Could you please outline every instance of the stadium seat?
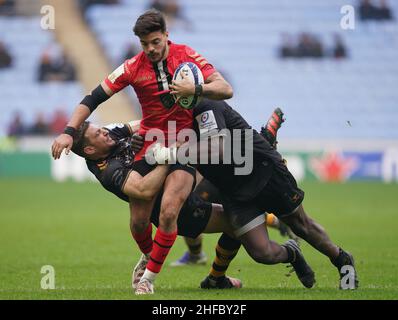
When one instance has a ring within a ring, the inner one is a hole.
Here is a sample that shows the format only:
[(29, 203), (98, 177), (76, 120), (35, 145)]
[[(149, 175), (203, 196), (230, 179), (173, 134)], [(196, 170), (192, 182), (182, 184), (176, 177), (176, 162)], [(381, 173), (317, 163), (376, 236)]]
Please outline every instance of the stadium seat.
[(8, 125), (15, 111), (22, 111), (24, 119), (30, 127), (37, 113), (42, 112), (48, 117), (52, 116), (53, 111), (58, 108), (61, 108), (70, 114), (81, 97), (83, 90), (79, 83), (61, 83), (41, 84), (37, 82), (37, 71), (40, 58), (43, 52), (47, 47), (56, 42), (52, 32), (45, 31), (40, 28), (40, 17), (6, 17), (0, 16), (0, 41), (4, 42), (10, 50), (13, 57), (13, 66), (9, 69), (0, 70), (0, 81), (1, 93), (0, 110), (1, 114), (0, 121), (0, 136), (6, 135)]

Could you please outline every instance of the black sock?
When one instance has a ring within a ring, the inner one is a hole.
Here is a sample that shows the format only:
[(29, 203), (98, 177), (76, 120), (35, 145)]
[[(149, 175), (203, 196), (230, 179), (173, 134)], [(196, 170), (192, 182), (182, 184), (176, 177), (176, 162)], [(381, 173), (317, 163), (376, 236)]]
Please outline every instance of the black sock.
[(296, 259), (296, 254), (294, 250), (288, 246), (282, 245), (287, 251), (287, 256), (288, 254), (287, 261), (283, 263), (291, 263), (295, 261)]
[(339, 248), (339, 253), (338, 257), (332, 260), (331, 258), (332, 265), (333, 264), (339, 270), (345, 265), (352, 265), (353, 263), (351, 258), (350, 255), (341, 248)]
[(200, 244), (194, 245), (188, 245), (188, 248), (191, 255), (199, 255), (201, 253), (202, 249), (202, 241)]
[(213, 280), (222, 279), (225, 275), (226, 271), (228, 268), (230, 263), (236, 255), (241, 245), (241, 242), (228, 236), (227, 234), (223, 233), (219, 239), (216, 248), (216, 256), (213, 262), (212, 267), (210, 271), (209, 278)]

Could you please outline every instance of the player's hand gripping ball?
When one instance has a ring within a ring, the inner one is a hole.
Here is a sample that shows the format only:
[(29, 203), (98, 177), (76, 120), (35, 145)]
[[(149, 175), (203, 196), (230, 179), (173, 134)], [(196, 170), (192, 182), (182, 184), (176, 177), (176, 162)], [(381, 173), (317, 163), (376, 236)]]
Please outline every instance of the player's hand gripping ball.
[[(199, 67), (195, 64), (191, 62), (186, 62), (179, 65), (175, 71), (173, 77), (173, 81), (179, 82), (184, 79), (188, 79), (195, 86), (204, 83), (203, 75)], [(191, 95), (186, 97), (184, 96), (174, 95), (176, 102), (182, 107), (186, 109), (191, 109), (195, 107), (199, 103), (201, 98), (196, 95)]]

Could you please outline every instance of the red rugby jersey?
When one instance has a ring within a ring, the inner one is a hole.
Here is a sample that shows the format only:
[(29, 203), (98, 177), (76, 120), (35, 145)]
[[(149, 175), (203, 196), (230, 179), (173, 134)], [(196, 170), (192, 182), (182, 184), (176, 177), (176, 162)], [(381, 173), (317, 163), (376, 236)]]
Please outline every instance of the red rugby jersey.
[(208, 63), (206, 59), (189, 47), (185, 45), (174, 44), (169, 40), (169, 53), (166, 59), (156, 64), (151, 62), (143, 52), (128, 60), (127, 60), (110, 75), (104, 80), (110, 89), (115, 93), (129, 85), (133, 87), (141, 104), (143, 117), (141, 123), (140, 133), (144, 134), (150, 129), (158, 128), (164, 132), (167, 145), (168, 121), (176, 121), (176, 133), (185, 128), (192, 128), (193, 119), (192, 116), (192, 110), (187, 110), (175, 104), (173, 96), (169, 92), (169, 86), (171, 83), (174, 72), (179, 65), (184, 62), (194, 62), (201, 70), (205, 80), (216, 71), (214, 67)]

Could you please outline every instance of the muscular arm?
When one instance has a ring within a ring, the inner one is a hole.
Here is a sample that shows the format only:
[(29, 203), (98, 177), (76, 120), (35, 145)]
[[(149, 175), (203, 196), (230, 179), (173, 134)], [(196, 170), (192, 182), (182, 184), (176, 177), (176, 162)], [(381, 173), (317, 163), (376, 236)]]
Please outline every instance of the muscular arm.
[[(202, 95), (207, 98), (215, 100), (222, 100), (231, 98), (233, 95), (233, 91), (231, 86), (222, 76), (219, 72), (215, 72), (210, 75), (202, 86), (203, 90)], [(195, 86), (188, 78), (184, 78), (183, 73), (181, 81), (173, 81), (173, 84), (169, 86), (171, 90), (170, 93), (179, 96), (184, 96), (186, 97), (195, 94)]]
[(168, 173), (169, 168), (168, 165), (159, 165), (154, 169), (150, 173), (143, 177), (136, 171), (132, 171), (127, 179), (126, 183), (124, 185), (122, 190), (125, 194), (131, 198), (146, 200), (152, 200), (161, 188), (163, 184)]
[(207, 98), (215, 100), (221, 100), (228, 99), (232, 98), (233, 94), (233, 90), (231, 86), (222, 76), (219, 72), (215, 72), (211, 75), (210, 75), (202, 86), (203, 87), (203, 91), (202, 95)]
[[(64, 149), (66, 149), (66, 154), (68, 154), (73, 144), (73, 139), (70, 135), (62, 133), (54, 141), (52, 148), (52, 155), (54, 159), (59, 159)], [(89, 107), (83, 104), (79, 104), (75, 109), (67, 125), (76, 129), (79, 128), (82, 123), (89, 117), (91, 113)], [(106, 85), (105, 81), (101, 82), (101, 87), (110, 98), (113, 94), (112, 90)]]

